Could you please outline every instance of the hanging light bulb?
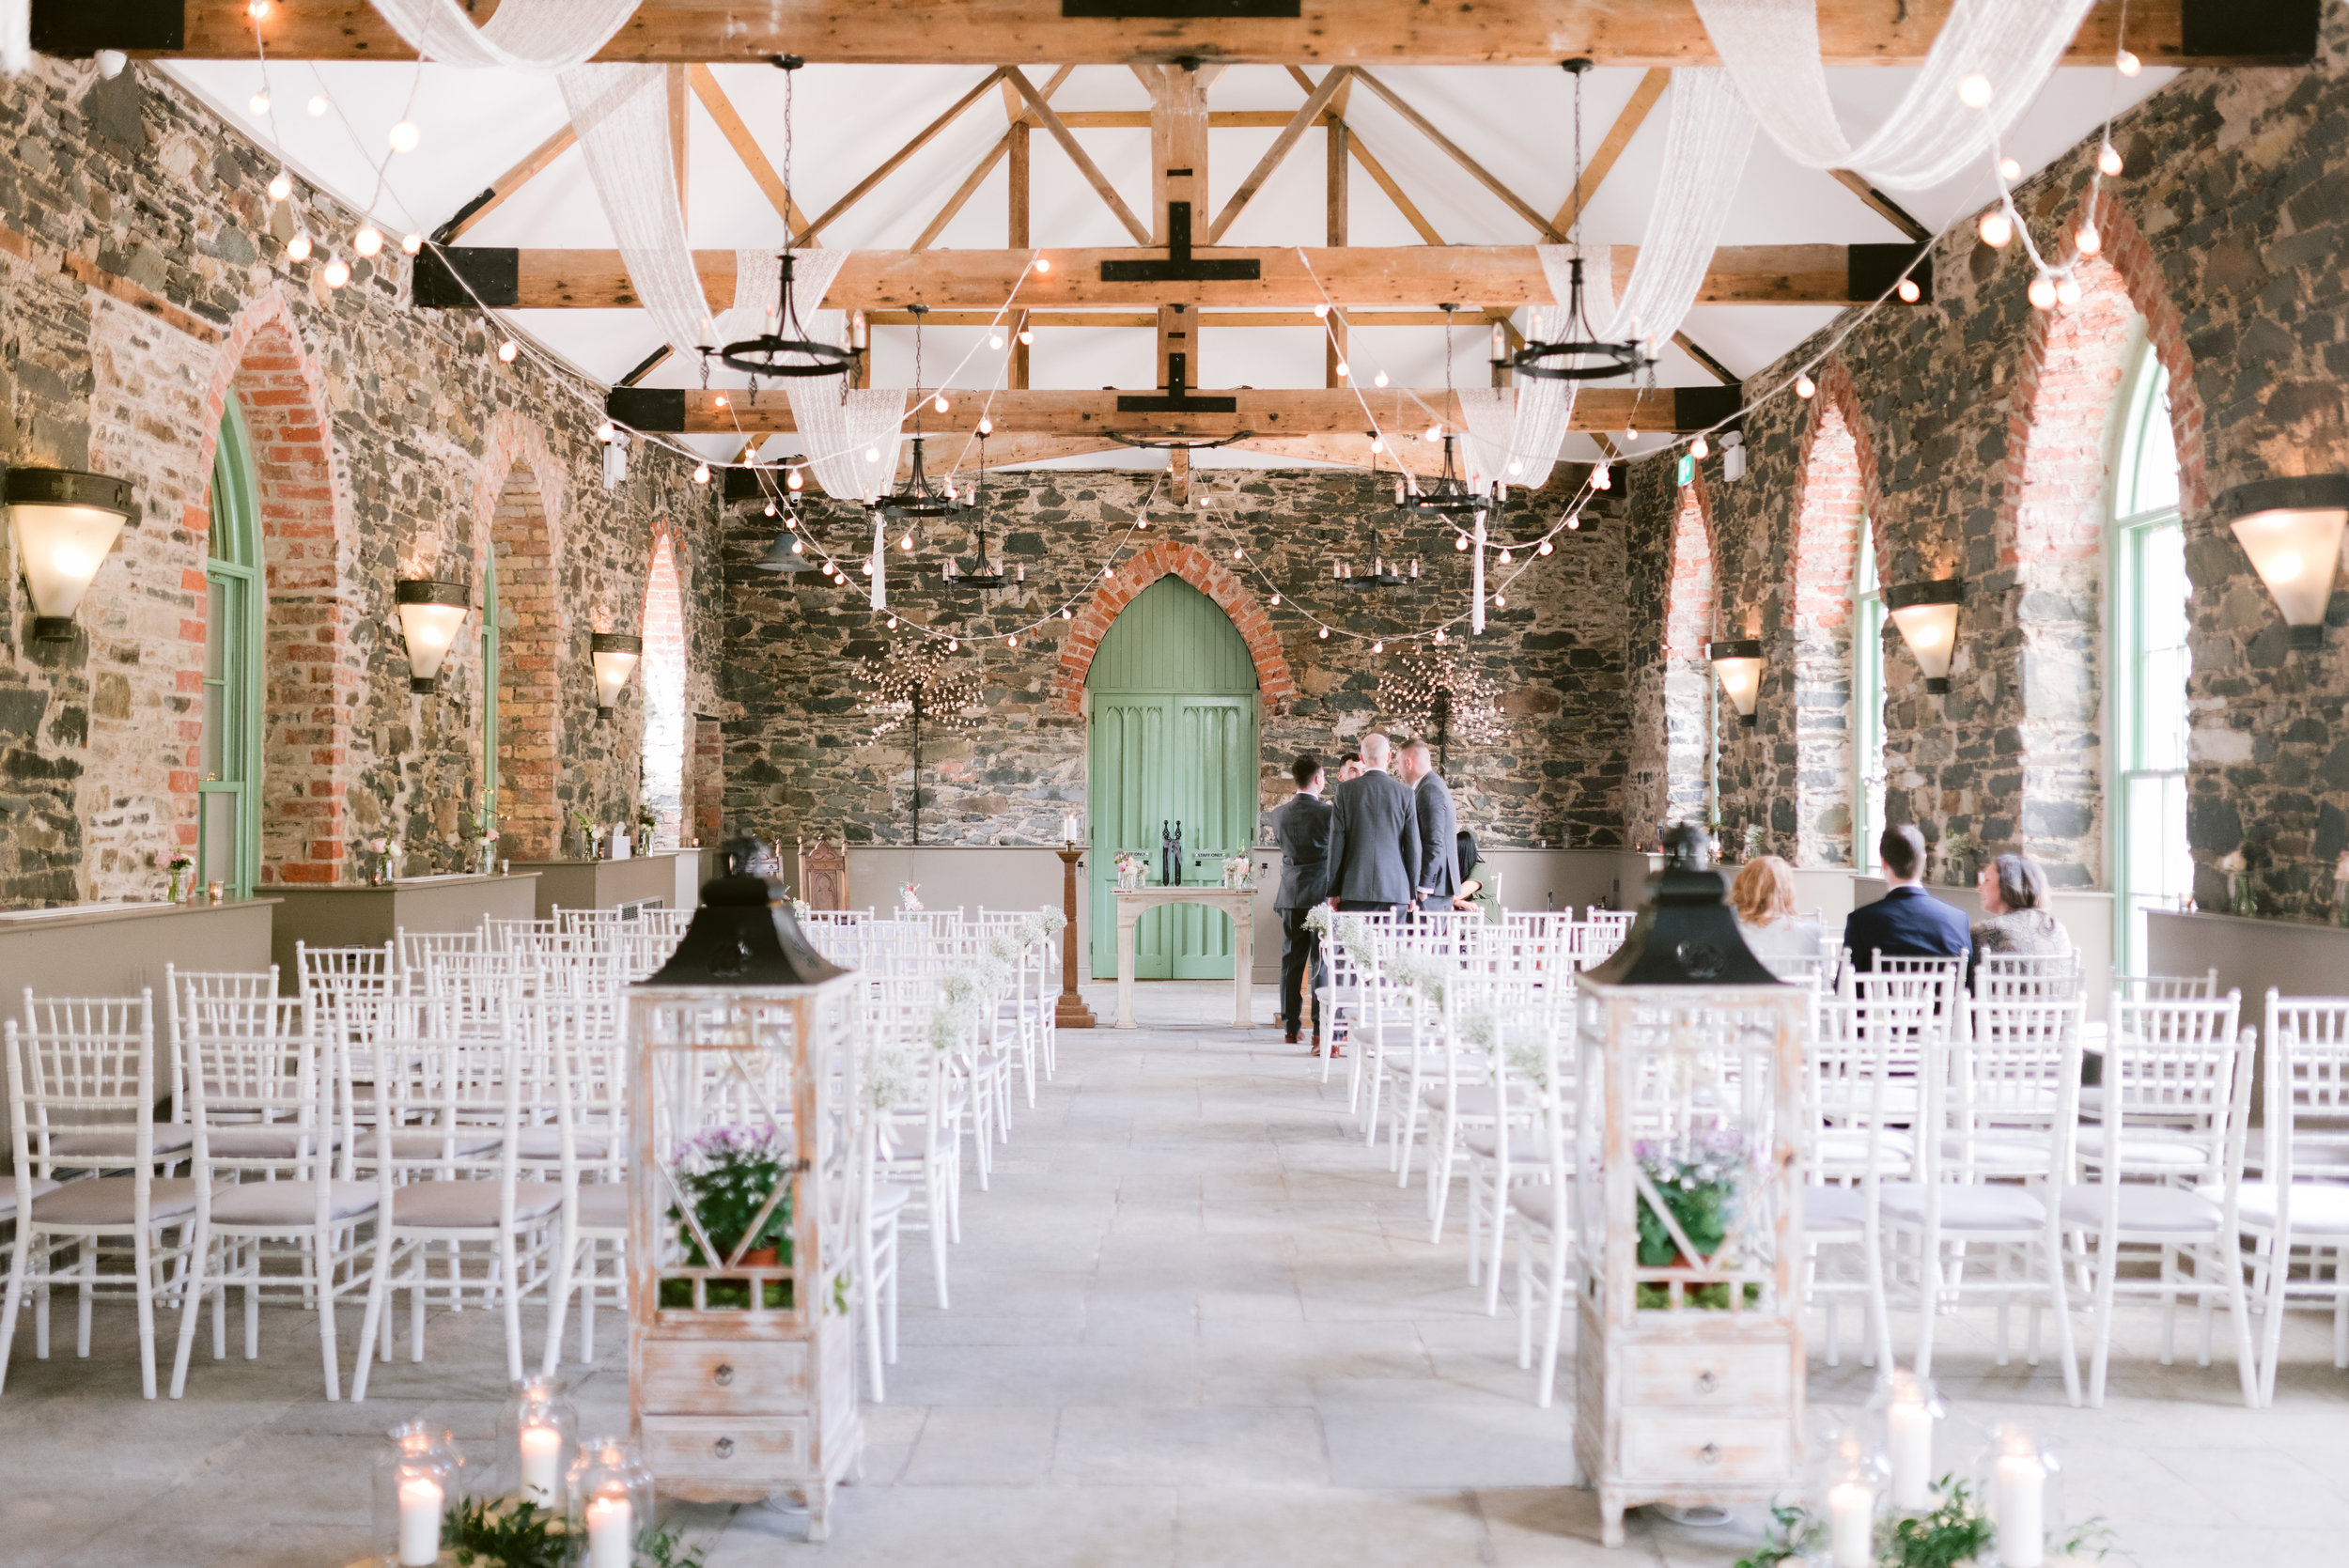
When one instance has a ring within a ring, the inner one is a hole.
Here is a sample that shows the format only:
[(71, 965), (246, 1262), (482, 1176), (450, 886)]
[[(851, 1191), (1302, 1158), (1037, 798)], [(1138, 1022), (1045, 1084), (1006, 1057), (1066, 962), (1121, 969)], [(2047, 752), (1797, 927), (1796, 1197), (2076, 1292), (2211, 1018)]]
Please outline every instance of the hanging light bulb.
[(1565, 526), (1568, 531), (1579, 531), (1580, 527), (1580, 515), (1577, 513), (1566, 520)]
[(1282, 603), (1282, 596), (1277, 592), (1271, 595), (1269, 602), (1272, 606), (1277, 607)]
[(420, 142), (420, 131), (413, 121), (403, 118), (393, 125), (387, 134), (388, 144), (394, 151), (403, 153), (414, 150)]
[(292, 178), (288, 170), (282, 169), (269, 181), (268, 193), (272, 201), (282, 202), (289, 198), (292, 188)]
[(246, 10), (249, 18), (257, 22), (267, 20), (273, 8), (272, 0), (248, 0)]
[(1016, 635), (1006, 635), (1006, 646), (1016, 648), (1018, 644), (1018, 640)]
[(727, 396), (722, 393), (717, 395), (714, 400), (715, 406), (722, 409), (729, 406), (729, 399)]
[(411, 232), (403, 236), (401, 242), (401, 248), (404, 253), (412, 256), (418, 255), (423, 247), (424, 238), (420, 233)]
[(1497, 608), (1506, 608), (1505, 595), (1498, 592), (1494, 596), (1494, 603)]
[(1442, 429), (1440, 425), (1431, 424), (1423, 435), (1423, 439), (1431, 442), (1439, 442), (1442, 438)]
[(878, 447), (867, 447), (864, 456), (868, 462), (879, 462), (880, 456)]
[(2082, 296), (2082, 287), (2075, 277), (2066, 274), (2055, 284), (2055, 293), (2058, 303), (2067, 307), (2077, 303)]
[(887, 619), (886, 625), (888, 629), (895, 630), (899, 623), (896, 618), (893, 616)]
[(1921, 298), (1921, 287), (1913, 278), (1903, 277), (1896, 286), (1896, 296), (1904, 303), (1914, 303)]
[(1995, 209), (1984, 213), (1978, 225), (1978, 233), (1983, 242), (1994, 248), (2002, 248), (2014, 239), (2013, 223), (2003, 209)]
[(990, 418), (982, 417), (977, 426), (977, 433), (983, 436), (991, 434), (994, 428)]
[(1330, 633), (1329, 629), (1325, 626), (1319, 628), (1317, 634), (1318, 640), (1328, 640)]
[(1382, 388), (1389, 384), (1389, 379), (1386, 372), (1380, 370), (1374, 375), (1374, 385)]
[(900, 547), (902, 551), (910, 552), (914, 548), (914, 544), (910, 532), (900, 537)]
[(1347, 378), (1350, 372), (1350, 368), (1346, 360), (1339, 359), (1334, 367), (1334, 374), (1342, 380)]
[(1513, 474), (1520, 474), (1523, 471), (1523, 464), (1521, 459), (1512, 458), (1508, 465), (1508, 472)]
[(595, 432), (595, 439), (599, 442), (608, 444), (616, 438), (616, 429), (613, 422), (607, 419), (599, 424)]
[(1072, 613), (1068, 607), (1064, 606), (1060, 613), (1060, 618), (1066, 620), (1071, 618)]
[(705, 460), (696, 466), (692, 474), (692, 481), (697, 485), (706, 485), (710, 482), (711, 470)]
[(2011, 184), (2020, 178), (2022, 171), (2019, 162), (2011, 157), (2004, 157), (1999, 162), (1998, 169), (2001, 179)]
[(1961, 81), (1958, 87), (1958, 95), (1962, 103), (1968, 107), (1979, 110), (1986, 107), (1994, 95), (1992, 85), (1987, 77), (1978, 72), (1969, 74)]
[(1022, 329), (1018, 334), (1019, 343), (1024, 347), (1033, 346), (1034, 339), (1034, 330)]
[(1376, 641), (1372, 650), (1375, 654), (1383, 653), (1383, 641)]
[(1513, 564), (1513, 555), (1511, 551), (1505, 548), (1500, 552), (1499, 559), (1500, 565), (1506, 567)]
[(1237, 562), (1243, 558), (1243, 551), (1242, 548), (1238, 546), (1235, 546), (1233, 550), (1233, 559)]
[(328, 99), (322, 94), (315, 94), (307, 101), (305, 106), (310, 117), (321, 117), (329, 111), (331, 104)]
[(266, 116), (271, 108), (271, 97), (266, 91), (256, 91), (249, 100), (250, 113), (257, 117)]
[(935, 396), (933, 405), (936, 411), (940, 413), (949, 412), (951, 405), (948, 398), (942, 392)]
[(1689, 449), (1691, 458), (1701, 461), (1709, 456), (1710, 447), (1704, 436), (1700, 432), (1692, 442)]
[[(497, 356), (502, 363), (512, 364), (518, 356), (519, 350), (517, 342), (509, 338), (501, 342), (497, 350)], [(330, 263), (330, 274), (334, 266), (339, 263)]]
[(955, 652), (958, 651), (958, 639), (950, 638), (949, 643), (949, 652)]
[(337, 256), (329, 258), (322, 272), (323, 281), (330, 289), (339, 289), (350, 282), (350, 269), (348, 264)]
[(2098, 167), (2104, 175), (2115, 177), (2121, 175), (2123, 168), (2123, 158), (2108, 140), (2102, 144), (2098, 156)]
[(763, 506), (763, 515), (772, 520), (777, 514), (777, 509), (774, 504), (770, 501)]
[(797, 555), (804, 555), (804, 541), (796, 536), (792, 538), (791, 552)]
[(2092, 220), (2084, 219), (2076, 232), (2075, 242), (2078, 255), (2092, 256), (2099, 254), (2102, 244), (2101, 233)]
[(1815, 395), (1816, 388), (1815, 383), (1807, 373), (1798, 373), (1795, 384), (1795, 390), (1798, 398), (1808, 400)]
[(353, 247), (356, 254), (364, 257), (372, 257), (381, 252), (383, 242), (383, 237), (380, 229), (370, 223), (362, 226), (353, 237)]
[(1545, 557), (1552, 554), (1555, 547), (1549, 539), (1544, 538), (1537, 547), (1537, 554)]
[(1034, 262), (1034, 268), (1039, 273), (1049, 273), (1051, 269), (1050, 259), (1047, 256), (1038, 256)]
[(1317, 319), (1326, 320), (1330, 311), (1329, 303), (1319, 303), (1313, 305), (1313, 313)]
[(1466, 535), (1455, 535), (1455, 551), (1466, 552), (1470, 547), (1470, 540)]
[(873, 564), (869, 558), (861, 564), (860, 569), (862, 574), (868, 577), (873, 575)]
[(1439, 644), (1446, 641), (1446, 634), (1445, 629), (1439, 627), (1433, 632), (1433, 641)]
[(787, 489), (793, 491), (802, 490), (804, 484), (803, 473), (795, 467), (787, 472), (786, 480)]
[(1371, 441), (1370, 447), (1371, 452), (1375, 454), (1381, 453), (1385, 450), (1385, 443), (1382, 437), (1374, 434)]
[(1004, 345), (1004, 340), (1001, 334), (992, 334), (988, 340), (989, 350), (1001, 350)]
[(2045, 273), (2034, 277), (2027, 289), (2027, 297), (2033, 306), (2042, 310), (2051, 309), (2056, 303), (2057, 293), (2054, 283)]
[(1611, 489), (1611, 464), (1602, 461), (1595, 466), (1590, 474), (1590, 488), (1595, 490), (1604, 491)]
[(2120, 74), (2128, 77), (2134, 77), (2139, 74), (2141, 69), (2141, 62), (2138, 55), (2124, 47), (2116, 52), (2115, 68)]

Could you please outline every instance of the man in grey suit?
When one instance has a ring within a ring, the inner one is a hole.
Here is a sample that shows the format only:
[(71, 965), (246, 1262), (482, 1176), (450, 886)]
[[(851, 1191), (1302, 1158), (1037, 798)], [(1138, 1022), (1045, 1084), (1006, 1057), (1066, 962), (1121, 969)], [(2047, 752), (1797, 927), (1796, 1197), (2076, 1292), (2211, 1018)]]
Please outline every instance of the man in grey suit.
[(1316, 993), (1324, 979), (1316, 936), (1303, 924), (1309, 910), (1326, 900), (1330, 884), (1329, 853), (1332, 808), (1322, 797), (1327, 776), (1319, 758), (1309, 752), (1296, 758), (1291, 770), (1299, 793), (1272, 815), (1272, 828), (1283, 855), (1283, 872), (1273, 906), (1281, 920), (1283, 934), (1280, 999), (1285, 1043), (1299, 1044), (1302, 1026), (1302, 1002), (1308, 982)]
[(1421, 841), (1413, 792), (1387, 771), (1391, 745), (1384, 735), (1365, 735), (1361, 746), (1361, 775), (1340, 787), (1335, 797), (1328, 860), (1332, 871), (1331, 896), (1340, 910), (1392, 910), (1409, 905), (1418, 882)]
[(1455, 805), (1446, 782), (1435, 772), (1429, 747), (1423, 739), (1414, 737), (1402, 745), (1396, 760), (1397, 777), (1413, 790), (1421, 845), (1416, 888), (1420, 907), (1448, 911), (1462, 877), (1457, 862), (1457, 824)]

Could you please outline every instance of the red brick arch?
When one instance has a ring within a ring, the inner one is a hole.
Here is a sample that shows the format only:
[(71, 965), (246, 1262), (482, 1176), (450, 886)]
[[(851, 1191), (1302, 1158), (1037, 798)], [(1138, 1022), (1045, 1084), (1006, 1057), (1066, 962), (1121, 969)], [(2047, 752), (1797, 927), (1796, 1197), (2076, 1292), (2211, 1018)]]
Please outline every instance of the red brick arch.
[(473, 551), (478, 587), (481, 563), (493, 551), (497, 566), (500, 626), (498, 818), (502, 835), (517, 858), (548, 859), (558, 851), (563, 819), (557, 791), (562, 751), (563, 679), (568, 616), (557, 579), (566, 473), (537, 423), (507, 410), (491, 421), (483, 467), (476, 480)]
[[(347, 801), (352, 776), (350, 715), (359, 708), (364, 680), (352, 637), (351, 527), (334, 475), (331, 411), (321, 367), (304, 347), (297, 321), (284, 298), (272, 291), (255, 300), (232, 323), (220, 349), (205, 407), (205, 433), (198, 458), (207, 493), (184, 519), (195, 557), (188, 586), (200, 597), (210, 520), (210, 484), (221, 420), (232, 394), (244, 412), (256, 470), (264, 584), (265, 683), (261, 816), (261, 879), (266, 883), (331, 883), (339, 879), (347, 849)], [(185, 773), (174, 771), (175, 791), (184, 778), (189, 808), (179, 834), (192, 845), (200, 722), (194, 724)], [(192, 622), (200, 673), (203, 625)]]
[(1162, 577), (1175, 575), (1206, 596), (1223, 611), (1242, 637), (1253, 661), (1261, 702), (1276, 708), (1297, 695), (1295, 680), (1264, 608), (1233, 573), (1195, 545), (1165, 540), (1150, 545), (1116, 567), (1114, 576), (1102, 582), (1091, 600), (1075, 613), (1064, 644), (1052, 695), (1052, 706), (1070, 716), (1081, 715), (1085, 677), (1102, 638), (1124, 607)]

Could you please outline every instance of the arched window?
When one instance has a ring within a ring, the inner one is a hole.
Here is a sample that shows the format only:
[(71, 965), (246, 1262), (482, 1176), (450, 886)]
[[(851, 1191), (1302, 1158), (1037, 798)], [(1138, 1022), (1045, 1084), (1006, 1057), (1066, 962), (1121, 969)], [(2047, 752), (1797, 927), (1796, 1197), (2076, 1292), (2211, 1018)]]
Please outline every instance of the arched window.
[[(1672, 538), (1671, 575), (1666, 586), (1661, 708), (1663, 777), (1650, 796), (1657, 809), (1657, 822), (1704, 822), (1710, 807), (1715, 732), (1713, 700), (1716, 683), (1704, 656), (1704, 644), (1712, 633), (1716, 604), (1714, 565), (1709, 532), (1698, 489), (1691, 485), (1680, 490)], [(1656, 824), (1640, 823), (1642, 831)]]
[(232, 896), (250, 896), (260, 875), (263, 623), (258, 485), (245, 422), (234, 395), (225, 406), (215, 457), (206, 570), (207, 610), (196, 862), (198, 883), (219, 880)]
[(1853, 837), (1851, 864), (1862, 874), (1874, 874), (1878, 864), (1878, 841), (1886, 822), (1884, 607), (1875, 562), (1872, 520), (1862, 515), (1858, 536), (1857, 553), (1851, 577), (1852, 815)]
[(644, 647), (641, 673), (645, 711), (642, 768), (643, 803), (657, 818), (657, 839), (665, 846), (684, 842), (683, 803), (687, 737), (685, 703), (686, 660), (680, 587), (671, 536), (664, 532), (657, 539), (647, 577), (641, 624)]
[(2146, 909), (2173, 906), (2193, 885), (2186, 823), (2187, 583), (2180, 507), (2180, 474), (2170, 405), (2168, 374), (2149, 346), (2139, 352), (2128, 384), (2113, 485), (2109, 602), (2113, 633), (2108, 722), (2115, 760), (2113, 807), (2120, 820), (2111, 871), (2121, 928), (2116, 934), (2123, 972), (2145, 973)]

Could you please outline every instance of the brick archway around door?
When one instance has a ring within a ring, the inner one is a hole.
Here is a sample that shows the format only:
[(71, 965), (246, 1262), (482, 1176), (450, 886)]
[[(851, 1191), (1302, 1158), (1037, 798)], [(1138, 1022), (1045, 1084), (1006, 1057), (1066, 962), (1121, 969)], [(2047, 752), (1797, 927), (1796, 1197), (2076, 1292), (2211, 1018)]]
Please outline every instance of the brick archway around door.
[[(321, 369), (303, 346), (298, 324), (285, 300), (272, 292), (254, 301), (233, 322), (222, 346), (205, 407), (207, 444), (198, 457), (208, 493), (183, 519), (196, 550), (188, 587), (200, 596), (210, 525), (210, 484), (222, 416), (232, 395), (243, 411), (254, 462), (264, 592), (263, 756), (261, 780), (261, 878), (264, 883), (332, 883), (339, 880), (348, 846), (347, 800), (352, 780), (351, 717), (361, 704), (364, 678), (352, 639), (351, 527), (334, 483), (329, 407)], [(198, 739), (193, 737), (185, 772), (173, 775), (190, 800), (181, 837), (193, 841)], [(194, 670), (203, 668), (199, 620)]]
[(1052, 695), (1053, 709), (1073, 716), (1082, 713), (1085, 678), (1101, 640), (1124, 607), (1162, 577), (1174, 574), (1218, 604), (1239, 632), (1254, 665), (1261, 703), (1275, 710), (1295, 697), (1298, 688), (1265, 609), (1234, 574), (1195, 545), (1165, 541), (1148, 546), (1117, 567), (1115, 576), (1102, 582), (1090, 600), (1075, 613), (1064, 644)]

